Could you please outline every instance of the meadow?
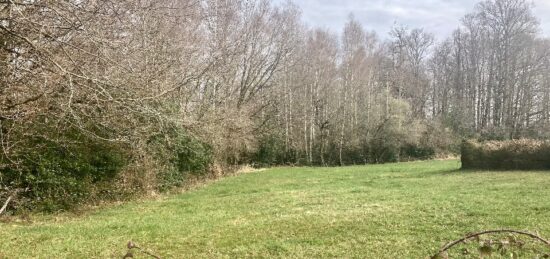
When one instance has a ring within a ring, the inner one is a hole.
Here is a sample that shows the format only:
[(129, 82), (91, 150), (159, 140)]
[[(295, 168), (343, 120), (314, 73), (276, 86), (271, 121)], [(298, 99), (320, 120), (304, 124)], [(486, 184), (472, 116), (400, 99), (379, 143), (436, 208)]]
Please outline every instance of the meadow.
[[(515, 171), (461, 171), (459, 161), (447, 160), (331, 168), (285, 167), (263, 170), (222, 179), (185, 193), (87, 211), (80, 214), (31, 215), (29, 220), (8, 220), (0, 223), (0, 258), (122, 258), (127, 251), (126, 245), (129, 240), (163, 258), (426, 258), (446, 243), (474, 231), (505, 228), (531, 231), (550, 238), (550, 172), (536, 171), (523, 172)], [(136, 258), (147, 258), (144, 254), (136, 253)]]

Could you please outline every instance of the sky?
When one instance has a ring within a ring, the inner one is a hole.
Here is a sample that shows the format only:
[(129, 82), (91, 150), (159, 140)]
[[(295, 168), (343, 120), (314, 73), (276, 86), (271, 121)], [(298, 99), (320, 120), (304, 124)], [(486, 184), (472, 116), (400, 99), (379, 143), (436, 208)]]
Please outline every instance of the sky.
[[(409, 28), (423, 28), (427, 31), (435, 34), (437, 39), (442, 40), (448, 37), (460, 24), (460, 20), (464, 15), (473, 11), (474, 7), (480, 0), (293, 0), (294, 3), (301, 7), (304, 21), (311, 26), (327, 28), (334, 32), (341, 32), (351, 12), (367, 31), (375, 30), (383, 39), (387, 37), (390, 30), (394, 24), (403, 25)], [(535, 3), (534, 12), (539, 20), (542, 33), (546, 36), (550, 36), (550, 0), (526, 0)], [(284, 2), (284, 0), (276, 0), (276, 2)]]

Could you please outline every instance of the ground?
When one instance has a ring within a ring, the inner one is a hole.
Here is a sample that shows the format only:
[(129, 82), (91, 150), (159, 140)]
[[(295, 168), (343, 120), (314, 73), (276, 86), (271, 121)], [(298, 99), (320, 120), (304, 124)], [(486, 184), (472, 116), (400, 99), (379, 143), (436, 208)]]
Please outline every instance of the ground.
[(493, 172), (459, 171), (459, 161), (450, 160), (332, 168), (278, 168), (226, 178), (193, 191), (161, 199), (137, 202), (90, 211), (78, 216), (69, 214), (41, 216), (32, 216), (32, 223), (0, 222), (0, 258), (120, 258), (127, 252), (126, 245), (130, 240), (164, 258), (241, 258), (245, 257), (280, 258), (425, 258), (436, 251), (440, 246), (467, 233), (479, 230), (509, 228), (536, 232), (550, 238), (550, 172)]

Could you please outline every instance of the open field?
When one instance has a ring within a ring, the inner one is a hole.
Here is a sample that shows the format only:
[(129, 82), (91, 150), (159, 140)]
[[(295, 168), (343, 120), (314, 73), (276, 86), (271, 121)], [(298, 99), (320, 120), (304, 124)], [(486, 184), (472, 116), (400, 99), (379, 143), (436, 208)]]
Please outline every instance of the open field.
[(0, 258), (121, 258), (126, 252), (126, 243), (131, 240), (165, 258), (320, 257), (357, 258), (425, 258), (445, 243), (472, 231), (503, 228), (537, 231), (543, 236), (550, 237), (550, 172), (458, 172), (459, 162), (452, 160), (334, 168), (279, 168), (227, 178), (200, 189), (154, 201), (137, 202), (91, 212), (80, 215), (32, 216), (33, 223), (0, 223)]

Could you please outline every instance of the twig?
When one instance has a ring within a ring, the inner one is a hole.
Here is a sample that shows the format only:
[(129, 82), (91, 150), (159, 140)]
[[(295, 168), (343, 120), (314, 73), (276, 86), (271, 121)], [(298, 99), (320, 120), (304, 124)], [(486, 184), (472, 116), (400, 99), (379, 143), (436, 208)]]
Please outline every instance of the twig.
[[(128, 249), (136, 249), (141, 252), (148, 255), (153, 258), (157, 259), (161, 259), (162, 258), (158, 256), (151, 253), (146, 250), (145, 250), (138, 246), (134, 243), (131, 241), (129, 241), (127, 245)], [(128, 258), (130, 258), (134, 256), (129, 251), (123, 258), (123, 259)]]
[(512, 233), (524, 235), (528, 236), (532, 238), (540, 241), (550, 247), (550, 241), (545, 239), (538, 235), (531, 233), (523, 231), (511, 230), (504, 229), (500, 230), (489, 230), (470, 234), (460, 239), (451, 242), (442, 247), (437, 254), (433, 256), (433, 258), (447, 251), (448, 250), (452, 247), (458, 244), (481, 235), (487, 234), (504, 233)]

